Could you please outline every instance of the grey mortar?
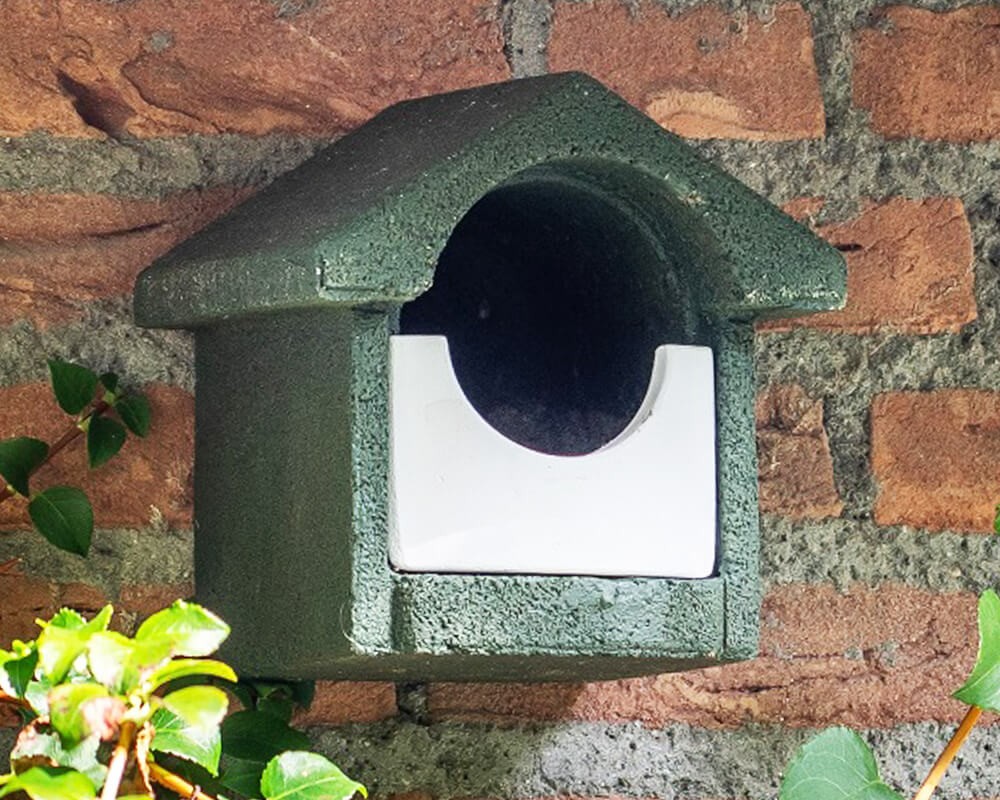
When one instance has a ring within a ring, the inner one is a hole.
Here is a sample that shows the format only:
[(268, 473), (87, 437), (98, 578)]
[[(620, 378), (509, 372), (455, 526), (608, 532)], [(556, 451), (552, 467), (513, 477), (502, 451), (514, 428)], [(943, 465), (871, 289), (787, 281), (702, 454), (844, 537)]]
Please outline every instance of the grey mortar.
[(192, 531), (172, 529), (159, 522), (146, 529), (115, 529), (95, 531), (90, 554), (85, 558), (54, 549), (35, 532), (6, 532), (0, 535), (0, 563), (12, 557), (20, 559), (25, 573), (34, 577), (65, 583), (78, 582), (99, 587), (109, 599), (117, 597), (124, 586), (179, 585), (191, 582), (193, 575), (192, 561), (193, 539)]
[(192, 391), (194, 384), (192, 337), (187, 332), (143, 329), (132, 324), (131, 298), (119, 298), (86, 305), (82, 320), (57, 327), (40, 329), (22, 320), (0, 330), (0, 386), (11, 386), (30, 381), (48, 380), (47, 358), (58, 357), (87, 365), (99, 372), (112, 371), (117, 372), (127, 386), (139, 386), (152, 382), (162, 382)]
[(108, 140), (65, 139), (35, 132), (21, 138), (0, 138), (0, 191), (99, 193), (139, 197), (159, 197), (187, 189), (222, 185), (239, 187), (263, 184), (299, 164), (326, 142), (299, 137), (279, 136), (252, 137), (233, 135), (206, 136), (196, 135), (179, 138)]
[[(653, 730), (636, 723), (623, 724), (581, 723), (505, 728), (478, 725), (441, 724), (429, 727), (403, 722), (312, 731), (317, 746), (350, 774), (362, 777), (377, 796), (419, 790), (440, 798), (469, 797), (518, 798), (544, 796), (615, 796), (680, 800), (707, 798), (775, 798), (782, 770), (795, 750), (813, 731), (751, 725), (737, 730), (709, 730), (678, 725)], [(924, 722), (866, 734), (875, 747), (886, 780), (906, 790), (915, 789), (952, 731), (952, 726)], [(977, 729), (938, 791), (942, 800), (991, 796), (1000, 793), (1000, 773), (996, 770), (990, 730)]]
[(506, 0), (501, 5), (501, 20), (504, 38), (504, 50), (514, 78), (527, 77), (544, 74), (548, 71), (546, 53), (548, 34), (553, 12), (552, 3), (548, 0)]

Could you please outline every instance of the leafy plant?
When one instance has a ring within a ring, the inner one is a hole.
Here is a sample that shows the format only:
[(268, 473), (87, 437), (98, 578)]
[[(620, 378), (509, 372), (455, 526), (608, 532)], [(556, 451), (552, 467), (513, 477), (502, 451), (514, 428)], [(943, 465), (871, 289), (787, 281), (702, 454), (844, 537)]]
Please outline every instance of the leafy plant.
[[(9, 651), (0, 650), (0, 702), (17, 708), (25, 721), (11, 755), (11, 773), (0, 776), (0, 797), (26, 797), (36, 800), (99, 800), (175, 797), (199, 799), (258, 798), (273, 800), (345, 800), (366, 790), (323, 757), (306, 751), (309, 739), (288, 725), (296, 689), (282, 684), (239, 684), (231, 667), (210, 657), (230, 631), (219, 618), (196, 604), (180, 601), (148, 618), (131, 638), (109, 629), (113, 609), (109, 605), (88, 621), (75, 611), (63, 609), (47, 622), (39, 622), (42, 631), (33, 642), (15, 641)], [(230, 694), (240, 697), (249, 708), (227, 717)]]
[[(825, 730), (800, 749), (787, 769), (780, 789), (779, 800), (902, 800), (903, 796), (880, 780), (874, 756), (866, 742), (853, 731), (842, 727)], [(928, 800), (984, 710), (1000, 712), (1000, 597), (990, 589), (980, 595), (978, 607), (979, 649), (976, 661), (968, 680), (952, 695), (970, 707), (957, 730), (933, 766), (924, 782), (914, 796), (914, 800)]]
[(60, 408), (73, 419), (70, 428), (51, 445), (37, 438), (22, 436), (0, 441), (0, 503), (19, 496), (28, 500), (28, 512), (35, 528), (57, 548), (85, 556), (89, 550), (93, 529), (93, 511), (86, 494), (78, 488), (67, 486), (53, 486), (39, 492), (31, 491), (30, 482), (33, 475), (56, 455), (77, 439), (85, 436), (88, 463), (91, 468), (99, 467), (116, 455), (123, 445), (129, 432), (141, 437), (148, 433), (151, 415), (148, 400), (140, 393), (123, 391), (115, 373), (98, 374), (88, 368), (56, 359), (48, 361), (51, 386)]

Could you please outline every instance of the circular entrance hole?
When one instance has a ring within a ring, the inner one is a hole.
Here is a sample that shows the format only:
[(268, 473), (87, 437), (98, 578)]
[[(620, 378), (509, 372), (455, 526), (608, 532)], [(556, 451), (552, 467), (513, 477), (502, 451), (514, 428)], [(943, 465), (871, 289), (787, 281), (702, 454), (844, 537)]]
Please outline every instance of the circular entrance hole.
[(456, 226), (439, 258), (432, 288), (401, 309), (400, 333), (444, 335), (448, 338), (455, 376), (472, 405), (492, 427), (518, 444), (550, 454), (577, 455), (596, 451), (622, 431), (638, 411), (649, 382), (655, 348), (669, 340), (671, 325), (670, 272), (662, 248), (626, 205), (598, 189), (552, 176), (506, 183), (484, 196)]

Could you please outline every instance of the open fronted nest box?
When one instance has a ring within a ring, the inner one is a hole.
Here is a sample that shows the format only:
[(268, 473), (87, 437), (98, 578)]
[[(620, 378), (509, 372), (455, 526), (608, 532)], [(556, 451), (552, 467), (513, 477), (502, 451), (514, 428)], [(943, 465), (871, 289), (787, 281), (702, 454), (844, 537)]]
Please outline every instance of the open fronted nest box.
[(233, 625), (228, 655), (248, 674), (301, 678), (577, 680), (676, 670), (754, 655), (760, 602), (751, 326), (756, 318), (829, 309), (843, 304), (846, 271), (840, 254), (587, 76), (566, 73), (400, 103), (331, 146), (147, 269), (136, 286), (135, 312), (140, 325), (194, 329), (197, 383), (195, 495), (197, 595)]

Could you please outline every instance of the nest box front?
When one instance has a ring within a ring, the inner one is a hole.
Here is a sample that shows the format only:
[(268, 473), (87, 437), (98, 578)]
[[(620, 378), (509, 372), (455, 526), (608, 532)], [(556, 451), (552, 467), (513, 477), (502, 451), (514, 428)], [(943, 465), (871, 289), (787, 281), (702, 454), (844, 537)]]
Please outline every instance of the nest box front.
[(755, 655), (760, 597), (751, 327), (757, 318), (825, 310), (844, 302), (845, 268), (840, 254), (587, 76), (563, 73), (400, 103), (332, 145), (154, 264), (137, 281), (134, 312), (140, 325), (193, 329), (196, 357), (195, 569), (197, 598), (232, 623), (228, 655), (245, 673), (290, 678), (578, 680), (685, 669)]

